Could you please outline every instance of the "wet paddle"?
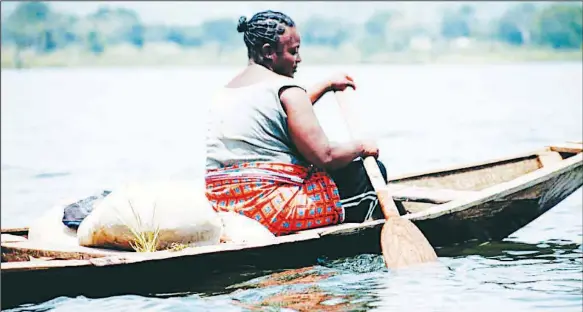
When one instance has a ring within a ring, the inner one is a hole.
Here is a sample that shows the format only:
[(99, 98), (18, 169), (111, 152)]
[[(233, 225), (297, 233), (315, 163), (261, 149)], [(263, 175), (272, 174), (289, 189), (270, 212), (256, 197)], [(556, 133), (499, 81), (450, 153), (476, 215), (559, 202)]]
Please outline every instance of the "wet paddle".
[[(434, 250), (420, 230), (409, 220), (401, 217), (390, 193), (375, 159), (369, 156), (363, 159), (365, 169), (378, 198), (382, 210), (385, 217), (385, 221), (381, 233), (381, 247), (386, 266), (391, 269), (429, 262), (436, 261), (437, 257)], [(354, 91), (350, 87), (344, 91), (335, 93), (337, 101), (343, 114), (351, 135), (355, 137), (355, 122), (348, 110), (348, 103), (351, 103), (350, 97)]]

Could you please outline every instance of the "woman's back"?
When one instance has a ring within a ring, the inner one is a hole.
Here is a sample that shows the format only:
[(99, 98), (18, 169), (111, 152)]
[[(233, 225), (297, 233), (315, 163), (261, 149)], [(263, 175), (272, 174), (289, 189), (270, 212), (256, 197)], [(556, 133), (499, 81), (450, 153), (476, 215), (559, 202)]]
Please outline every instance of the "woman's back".
[[(361, 222), (373, 215), (376, 199), (361, 162), (353, 162), (355, 158), (370, 156), (378, 157), (378, 147), (361, 140), (356, 140), (341, 144), (334, 144), (329, 141), (320, 125), (312, 107), (325, 93), (355, 86), (351, 78), (345, 75), (338, 79), (326, 80), (307, 90), (294, 82), (293, 78), (301, 59), (299, 51), (300, 36), (292, 19), (280, 12), (265, 11), (255, 14), (249, 21), (244, 17), (240, 18), (237, 29), (242, 34), (247, 49), (248, 66), (218, 93), (210, 109), (207, 140), (206, 196), (215, 210), (242, 214), (263, 224), (276, 236), (339, 223), (345, 220), (344, 201), (351, 212), (350, 221)], [(335, 183), (334, 179), (341, 181), (342, 189)], [(341, 202), (341, 193), (345, 200)]]
[(272, 162), (298, 164), (305, 164), (304, 159), (294, 150), (287, 126), (287, 117), (279, 98), (279, 90), (285, 86), (297, 86), (291, 78), (280, 77), (240, 87), (225, 87), (220, 90), (210, 107), (208, 116), (206, 148), (207, 152), (206, 169), (215, 169), (240, 163), (259, 162)]

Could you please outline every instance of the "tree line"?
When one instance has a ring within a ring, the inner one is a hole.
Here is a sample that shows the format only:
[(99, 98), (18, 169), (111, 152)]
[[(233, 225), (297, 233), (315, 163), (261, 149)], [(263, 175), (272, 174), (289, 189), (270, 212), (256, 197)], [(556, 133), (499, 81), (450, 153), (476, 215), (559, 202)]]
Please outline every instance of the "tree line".
[[(459, 38), (469, 38), (481, 41), (494, 41), (516, 46), (548, 47), (554, 49), (582, 49), (582, 6), (580, 2), (561, 2), (549, 4), (517, 3), (509, 8), (500, 16), (492, 20), (484, 21), (476, 18), (477, 10), (468, 4), (444, 12), (438, 24), (430, 26), (412, 22), (397, 11), (378, 11), (362, 23), (351, 23), (344, 20), (313, 16), (301, 23), (302, 46), (324, 46), (336, 48), (347, 43), (356, 44), (357, 48), (367, 54), (385, 51), (400, 51), (408, 49), (412, 38), (428, 38), (434, 42), (447, 42)], [(39, 53), (49, 53), (72, 46), (79, 46), (94, 54), (100, 54), (110, 47), (120, 44), (129, 44), (139, 49), (151, 43), (173, 43), (184, 48), (195, 48), (213, 44), (222, 50), (243, 45), (242, 36), (236, 30), (237, 19), (225, 18), (209, 19), (195, 26), (150, 25), (143, 23), (135, 11), (123, 8), (101, 8), (86, 16), (81, 17), (52, 10), (50, 3), (38, 2), (21, 2), (13, 12), (2, 20), (1, 39), (3, 46), (14, 46), (20, 49), (31, 49)]]

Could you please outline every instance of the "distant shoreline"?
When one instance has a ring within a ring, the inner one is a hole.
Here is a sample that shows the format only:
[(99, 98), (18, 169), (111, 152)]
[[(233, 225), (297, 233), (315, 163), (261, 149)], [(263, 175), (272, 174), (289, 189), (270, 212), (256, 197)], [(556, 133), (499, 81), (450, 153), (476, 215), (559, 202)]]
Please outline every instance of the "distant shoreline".
[[(107, 50), (98, 56), (78, 49), (61, 50), (48, 54), (40, 54), (30, 51), (25, 51), (18, 53), (13, 49), (3, 47), (1, 69), (104, 67), (142, 67), (205, 66), (241, 66), (246, 64), (246, 53), (244, 49), (221, 50), (215, 47), (192, 49), (181, 49), (164, 46), (153, 46), (139, 50), (126, 46), (122, 46)], [(439, 51), (412, 51), (379, 53), (372, 55), (364, 55), (350, 46), (346, 46), (337, 49), (314, 47), (306, 47), (301, 51), (304, 64), (320, 65), (399, 64), (493, 64), (556, 62), (582, 62), (583, 50), (563, 51), (519, 48), (515, 49), (485, 50)]]

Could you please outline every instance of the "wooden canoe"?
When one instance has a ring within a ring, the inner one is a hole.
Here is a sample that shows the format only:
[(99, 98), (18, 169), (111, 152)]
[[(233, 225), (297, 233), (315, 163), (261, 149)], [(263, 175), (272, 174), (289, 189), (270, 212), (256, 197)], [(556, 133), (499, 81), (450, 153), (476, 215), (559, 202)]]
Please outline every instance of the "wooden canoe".
[[(176, 251), (165, 250), (152, 253), (123, 252), (91, 248), (39, 245), (27, 240), (27, 229), (2, 229), (1, 295), (3, 309), (26, 303), (42, 302), (60, 296), (102, 297), (123, 294), (157, 295), (170, 293), (200, 291), (209, 292), (224, 291), (224, 287), (249, 279), (268, 270), (279, 270), (312, 265), (324, 258), (333, 259), (367, 253), (380, 254), (379, 235), (384, 219), (360, 223), (344, 224), (306, 231), (276, 238), (270, 242), (242, 244), (225, 243), (213, 246), (194, 247)], [(389, 185), (395, 201), (409, 212), (406, 216), (418, 226), (438, 252), (440, 248), (468, 242), (500, 241), (531, 222), (556, 205), (583, 185), (583, 144), (578, 142), (552, 145), (528, 153), (490, 161), (390, 178)]]

